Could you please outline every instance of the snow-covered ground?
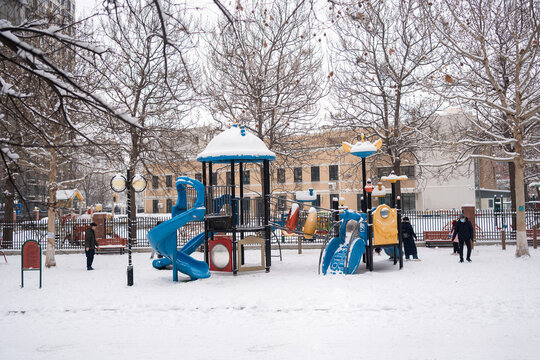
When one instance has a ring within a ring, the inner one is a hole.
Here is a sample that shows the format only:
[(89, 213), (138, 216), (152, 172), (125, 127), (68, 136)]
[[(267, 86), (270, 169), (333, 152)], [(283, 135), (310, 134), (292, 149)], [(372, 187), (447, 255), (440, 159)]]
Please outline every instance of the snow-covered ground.
[(171, 271), (153, 269), (147, 252), (134, 254), (135, 286), (126, 287), (127, 255), (97, 255), (94, 263), (95, 271), (86, 271), (84, 255), (56, 255), (57, 267), (43, 270), (43, 289), (38, 289), (38, 272), (25, 272), (25, 288), (20, 289), (20, 256), (9, 256), (7, 265), (0, 257), (0, 359), (7, 359), (280, 359), (338, 359), (344, 356), (353, 359), (537, 359), (540, 341), (540, 250), (531, 250), (531, 259), (515, 259), (513, 246), (504, 251), (498, 246), (478, 246), (473, 255), (473, 262), (460, 264), (449, 248), (432, 249), (418, 248), (422, 262), (407, 262), (401, 271), (383, 256), (375, 256), (375, 271), (351, 276), (321, 276), (317, 274), (318, 250), (307, 250), (301, 256), (292, 251), (284, 251), (282, 263), (274, 257), (271, 273), (242, 273), (235, 277), (229, 274), (212, 273), (211, 279), (173, 283)]

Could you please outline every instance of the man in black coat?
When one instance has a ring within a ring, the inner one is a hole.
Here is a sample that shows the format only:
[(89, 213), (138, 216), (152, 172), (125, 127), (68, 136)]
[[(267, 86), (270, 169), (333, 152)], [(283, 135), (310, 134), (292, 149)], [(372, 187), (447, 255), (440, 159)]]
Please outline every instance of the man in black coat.
[(460, 263), (464, 263), (463, 254), (463, 245), (465, 244), (467, 247), (467, 256), (466, 258), (468, 262), (471, 262), (471, 242), (474, 241), (474, 233), (472, 223), (467, 219), (463, 213), (460, 215), (460, 219), (456, 223), (452, 237), (452, 241), (454, 241), (455, 237), (458, 236), (459, 245)]
[(402, 220), (401, 226), (402, 228), (402, 236), (404, 247), (406, 260), (409, 260), (410, 256), (412, 256), (414, 260), (419, 261), (417, 254), (417, 248), (414, 241), (418, 239), (414, 231), (412, 226), (409, 221), (409, 218), (405, 216)]
[(87, 260), (87, 270), (93, 270), (92, 265), (97, 244), (95, 233), (95, 228), (96, 230), (97, 224), (92, 221), (89, 228), (85, 232), (85, 252)]

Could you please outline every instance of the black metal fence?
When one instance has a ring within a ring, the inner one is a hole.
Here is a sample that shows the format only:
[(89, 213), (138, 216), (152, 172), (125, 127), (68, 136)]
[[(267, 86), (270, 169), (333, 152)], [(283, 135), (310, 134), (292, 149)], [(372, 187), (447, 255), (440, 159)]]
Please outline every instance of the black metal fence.
[[(476, 241), (501, 241), (501, 232), (506, 231), (506, 240), (515, 240), (515, 212), (507, 210), (498, 213), (491, 210), (476, 210), (475, 214), (476, 234)], [(32, 239), (38, 241), (45, 249), (48, 230), (46, 219), (38, 221), (0, 222), (0, 231), (1, 247), (7, 249), (20, 249), (26, 240)], [(457, 220), (461, 210), (440, 210), (438, 211), (403, 211), (403, 216), (408, 216), (420, 242), (424, 240), (424, 231), (451, 231), (452, 221)], [(84, 231), (89, 227), (90, 219), (78, 220), (57, 221), (55, 228), (56, 249), (84, 249)], [(272, 241), (279, 241), (285, 244), (297, 244), (299, 234), (287, 235), (283, 228), (287, 219), (288, 211), (292, 204), (289, 200), (274, 198), (271, 202)], [(170, 215), (156, 216), (137, 216), (136, 225), (137, 229), (136, 238), (132, 244), (134, 248), (149, 248), (147, 236), (148, 231), (159, 223), (170, 219)], [(317, 244), (323, 243), (332, 224), (332, 211), (318, 208), (317, 232), (314, 237), (305, 242)], [(107, 238), (116, 235), (122, 238), (128, 238), (127, 216), (116, 216), (105, 221), (105, 230)], [(243, 208), (247, 218), (243, 219), (244, 223), (254, 223), (263, 216), (262, 199), (246, 199), (238, 202)], [(178, 246), (181, 246), (198, 234), (204, 231), (204, 221), (188, 223), (177, 231)], [(526, 210), (526, 217), (527, 229), (540, 228), (540, 210)], [(300, 233), (307, 216), (310, 205), (304, 204), (299, 204), (301, 208), (299, 221), (296, 230)]]

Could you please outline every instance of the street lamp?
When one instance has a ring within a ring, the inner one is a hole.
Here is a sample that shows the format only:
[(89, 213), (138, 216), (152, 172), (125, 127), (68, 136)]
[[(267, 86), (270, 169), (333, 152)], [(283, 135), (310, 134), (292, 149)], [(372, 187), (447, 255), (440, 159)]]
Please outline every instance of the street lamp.
[(131, 190), (132, 189), (136, 192), (140, 192), (144, 191), (147, 185), (146, 179), (142, 176), (137, 174), (131, 177), (131, 172), (128, 168), (126, 177), (121, 174), (115, 175), (111, 180), (110, 185), (111, 189), (116, 192), (122, 192), (127, 190), (127, 210), (128, 232), (128, 256), (127, 279), (127, 285), (132, 287), (133, 283), (132, 247), (133, 237), (133, 222), (131, 218), (132, 211)]

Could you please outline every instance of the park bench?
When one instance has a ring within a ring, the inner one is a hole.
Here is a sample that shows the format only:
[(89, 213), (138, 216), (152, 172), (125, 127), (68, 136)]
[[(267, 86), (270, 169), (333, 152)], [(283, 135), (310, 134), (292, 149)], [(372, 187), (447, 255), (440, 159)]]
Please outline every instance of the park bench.
[(449, 232), (447, 231), (424, 231), (423, 234), (424, 239), (426, 247), (437, 246), (452, 246), (451, 236), (450, 238), (449, 236)]
[[(534, 236), (534, 229), (527, 229), (526, 232), (528, 243), (529, 246), (533, 246)], [(540, 242), (540, 230), (538, 229), (536, 230), (537, 242)]]
[(101, 238), (97, 239), (98, 247), (96, 253), (111, 252), (119, 251), (123, 255), (127, 242), (126, 238), (120, 238), (117, 234), (112, 238)]

